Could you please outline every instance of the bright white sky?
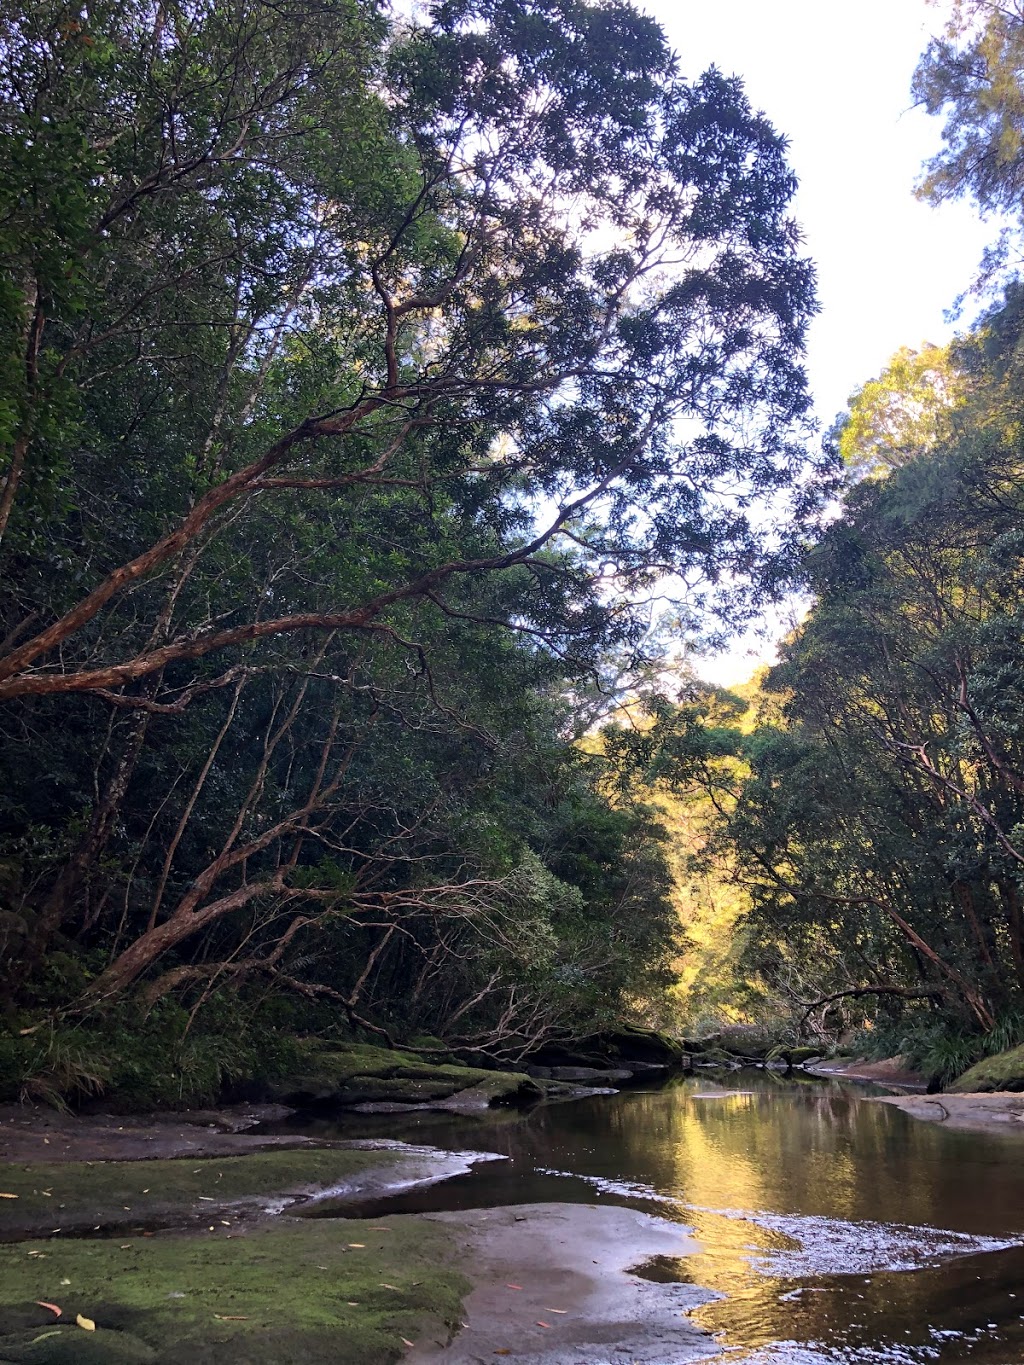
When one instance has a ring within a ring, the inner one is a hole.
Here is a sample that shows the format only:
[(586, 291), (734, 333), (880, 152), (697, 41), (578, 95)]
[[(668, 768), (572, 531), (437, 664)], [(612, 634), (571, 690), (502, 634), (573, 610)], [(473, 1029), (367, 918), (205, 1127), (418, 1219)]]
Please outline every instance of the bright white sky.
[[(930, 35), (942, 27), (944, 8), (914, 0), (696, 0), (643, 0), (643, 7), (663, 25), (688, 77), (711, 65), (742, 78), (750, 99), (790, 141), (790, 161), (801, 183), (794, 211), (805, 232), (807, 251), (818, 267), (821, 312), (810, 330), (808, 370), (818, 415), (828, 427), (855, 387), (878, 373), (898, 346), (946, 341), (955, 329), (944, 321), (943, 314), (972, 279), (983, 248), (995, 234), (966, 202), (932, 208), (915, 200), (913, 190), (922, 162), (940, 146), (941, 122), (910, 106), (911, 75)], [(754, 668), (757, 657), (739, 649), (700, 670), (712, 680), (726, 684), (742, 681)]]

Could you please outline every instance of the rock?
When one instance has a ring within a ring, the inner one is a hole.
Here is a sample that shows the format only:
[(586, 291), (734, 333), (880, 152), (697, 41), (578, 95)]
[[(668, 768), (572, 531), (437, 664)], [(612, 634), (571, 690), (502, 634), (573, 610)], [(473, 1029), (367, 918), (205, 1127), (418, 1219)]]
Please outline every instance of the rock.
[(694, 1065), (701, 1068), (712, 1067), (728, 1067), (737, 1069), (743, 1064), (736, 1056), (720, 1048), (711, 1047), (705, 1049), (694, 1058)]
[(132, 1333), (100, 1329), (88, 1332), (75, 1325), (54, 1322), (52, 1326), (43, 1326), (24, 1332), (0, 1336), (0, 1359), (13, 1365), (146, 1365), (157, 1360), (157, 1351)]
[(877, 1096), (867, 1097), (872, 1101), (897, 1107), (915, 1119), (944, 1123), (947, 1127), (988, 1131), (995, 1130), (1024, 1132), (1024, 1095), (1014, 1092), (974, 1092), (923, 1096)]
[(357, 1044), (320, 1051), (310, 1050), (305, 1071), (274, 1085), (272, 1098), (297, 1107), (316, 1105), (358, 1109), (364, 1112), (403, 1112), (409, 1108), (482, 1109), (495, 1102), (536, 1099), (542, 1095), (539, 1087), (525, 1073), (493, 1071), (453, 1064), (434, 1064), (402, 1051)]
[(576, 1082), (591, 1082), (611, 1084), (632, 1079), (635, 1072), (625, 1069), (605, 1069), (585, 1067), (563, 1066), (550, 1068), (550, 1078), (557, 1081)]
[(948, 1089), (950, 1093), (989, 1093), (998, 1091), (1013, 1092), (1024, 1091), (1024, 1045), (983, 1059), (963, 1073)]
[(823, 1056), (822, 1049), (809, 1046), (784, 1046), (780, 1045), (771, 1049), (766, 1058), (766, 1064), (770, 1065), (781, 1062), (788, 1068), (795, 1066), (802, 1066), (811, 1061), (820, 1060)]
[(913, 1090), (927, 1090), (926, 1077), (910, 1069), (904, 1057), (898, 1055), (891, 1058), (876, 1060), (861, 1058), (836, 1057), (828, 1061), (806, 1063), (806, 1069), (809, 1074), (848, 1080), (873, 1082), (882, 1085)]
[(681, 1068), (686, 1054), (681, 1044), (659, 1031), (629, 1025), (591, 1035), (572, 1043), (548, 1044), (530, 1057), (530, 1069), (543, 1068), (546, 1074), (562, 1068), (585, 1068), (593, 1070), (627, 1069), (634, 1073), (641, 1070), (653, 1074)]

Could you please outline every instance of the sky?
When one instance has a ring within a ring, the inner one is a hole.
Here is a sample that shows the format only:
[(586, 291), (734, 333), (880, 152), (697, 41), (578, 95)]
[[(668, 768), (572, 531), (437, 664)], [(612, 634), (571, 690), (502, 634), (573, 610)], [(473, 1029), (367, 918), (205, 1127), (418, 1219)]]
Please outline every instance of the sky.
[[(713, 64), (726, 74), (741, 76), (750, 99), (790, 141), (790, 162), (801, 183), (793, 210), (804, 231), (806, 252), (817, 265), (821, 311), (810, 329), (807, 368), (817, 412), (826, 428), (844, 407), (852, 390), (879, 373), (899, 346), (946, 342), (956, 329), (943, 315), (972, 280), (984, 246), (995, 234), (968, 202), (932, 207), (916, 200), (912, 191), (923, 163), (941, 145), (941, 122), (911, 106), (910, 79), (930, 36), (942, 27), (943, 9), (918, 0), (719, 0), (646, 0), (642, 7), (662, 24), (687, 76), (694, 76)], [(728, 684), (748, 678), (759, 658), (743, 645), (698, 670), (712, 681)], [(960, 328), (972, 321), (968, 309)]]

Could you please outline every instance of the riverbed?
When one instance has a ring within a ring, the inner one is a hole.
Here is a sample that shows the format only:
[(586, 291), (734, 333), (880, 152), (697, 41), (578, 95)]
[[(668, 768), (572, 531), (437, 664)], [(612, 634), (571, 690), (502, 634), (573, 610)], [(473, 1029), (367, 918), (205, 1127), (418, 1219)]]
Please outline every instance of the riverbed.
[[(707, 1330), (707, 1357), (751, 1365), (913, 1365), (934, 1361), (1013, 1365), (1024, 1360), (1024, 1139), (1017, 1133), (973, 1133), (924, 1122), (869, 1099), (870, 1088), (838, 1082), (798, 1080), (745, 1072), (714, 1079), (690, 1078), (520, 1113), (498, 1109), (474, 1120), (430, 1113), (282, 1122), (277, 1132), (335, 1138), (383, 1136), (453, 1150), (471, 1148), (500, 1156), (457, 1178), (380, 1200), (317, 1205), (317, 1217), (435, 1214), (504, 1208), (566, 1204), (630, 1208), (678, 1229), (680, 1253), (637, 1254), (632, 1276), (681, 1291), (680, 1316)], [(595, 1357), (555, 1350), (560, 1321), (550, 1313), (551, 1357), (595, 1365)], [(529, 1237), (529, 1209), (514, 1223), (518, 1238)], [(513, 1341), (496, 1353), (525, 1358), (527, 1350)], [(456, 1341), (438, 1360), (467, 1359)], [(595, 1230), (592, 1263), (605, 1251)]]

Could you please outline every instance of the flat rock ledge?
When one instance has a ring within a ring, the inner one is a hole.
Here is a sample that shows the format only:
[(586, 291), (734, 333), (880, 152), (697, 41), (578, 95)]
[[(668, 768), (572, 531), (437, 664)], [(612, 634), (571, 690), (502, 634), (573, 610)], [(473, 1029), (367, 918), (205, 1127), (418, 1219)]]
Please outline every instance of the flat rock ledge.
[(684, 1258), (700, 1249), (684, 1225), (618, 1206), (536, 1204), (424, 1215), (425, 1221), (447, 1227), (463, 1250), (462, 1269), (475, 1286), (464, 1304), (463, 1328), (453, 1340), (420, 1340), (406, 1357), (406, 1365), (473, 1365), (507, 1356), (520, 1365), (595, 1365), (613, 1360), (646, 1365), (674, 1365), (707, 1360), (718, 1351), (713, 1339), (688, 1315), (717, 1295), (688, 1283), (656, 1283), (635, 1272), (652, 1257)]
[(916, 1119), (941, 1123), (951, 1128), (1024, 1133), (1024, 1094), (1013, 1092), (975, 1092), (954, 1094), (873, 1096), (868, 1098), (873, 1102), (885, 1103), (901, 1110)]

